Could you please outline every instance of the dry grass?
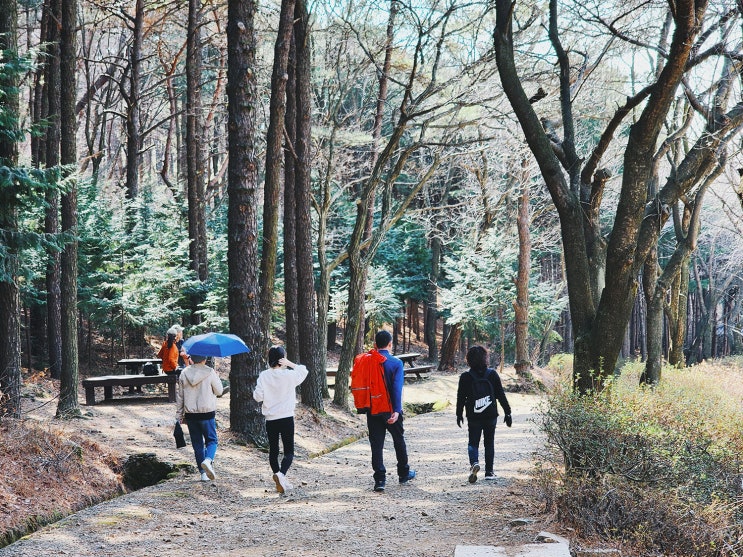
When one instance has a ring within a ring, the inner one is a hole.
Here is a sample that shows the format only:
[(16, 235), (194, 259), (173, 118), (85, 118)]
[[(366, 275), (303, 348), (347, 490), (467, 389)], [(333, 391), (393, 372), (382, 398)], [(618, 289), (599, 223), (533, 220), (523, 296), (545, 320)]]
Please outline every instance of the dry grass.
[[(554, 451), (542, 461), (540, 480), (547, 503), (555, 508), (561, 521), (571, 525), (582, 537), (619, 541), (635, 547), (638, 555), (738, 556), (743, 548), (743, 463), (743, 367), (740, 359), (730, 359), (679, 370), (664, 368), (662, 383), (652, 389), (638, 386), (643, 363), (629, 363), (610, 387), (600, 394), (577, 398), (566, 391), (555, 393), (540, 425), (547, 431)], [(567, 473), (561, 469), (562, 458), (575, 467)]]
[(0, 507), (3, 511), (0, 515), (0, 546), (7, 544), (27, 530), (52, 521), (95, 502), (118, 494), (121, 489), (115, 470), (119, 467), (118, 459), (95, 444), (64, 429), (48, 426), (42, 426), (33, 422), (4, 419), (0, 425), (0, 452), (4, 457), (4, 464), (0, 471)]

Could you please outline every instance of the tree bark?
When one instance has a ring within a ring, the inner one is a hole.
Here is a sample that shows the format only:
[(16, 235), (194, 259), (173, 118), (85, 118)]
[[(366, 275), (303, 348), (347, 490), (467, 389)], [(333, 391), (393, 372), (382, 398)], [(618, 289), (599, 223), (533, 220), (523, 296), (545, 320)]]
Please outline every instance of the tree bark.
[(680, 368), (685, 366), (684, 344), (686, 336), (687, 328), (686, 324), (687, 316), (688, 285), (690, 277), (688, 257), (682, 264), (680, 273), (673, 282), (671, 290), (671, 300), (669, 306), (669, 321), (671, 332), (671, 346), (669, 352), (669, 364), (675, 367)]
[(294, 148), (296, 144), (297, 115), (296, 86), (296, 46), (293, 32), (287, 66), (287, 82), (286, 86), (287, 96), (285, 120), (286, 144), (284, 151), (284, 211), (283, 228), (284, 240), (283, 244), (284, 252), (284, 284), (286, 340), (287, 355), (290, 360), (299, 361), (299, 332), (297, 299), (298, 295), (296, 230), (295, 169), (297, 164)]
[[(47, 62), (45, 73), (46, 110), (45, 117), (49, 122), (46, 130), (45, 161), (47, 169), (59, 167), (60, 157), (60, 34), (61, 8), (60, 0), (50, 0), (48, 8), (47, 48), (46, 46)], [(62, 338), (60, 276), (60, 254), (55, 248), (47, 251), (48, 260), (46, 273), (47, 331), (47, 348), (49, 369), (51, 377), (57, 379), (61, 377), (62, 357)], [(60, 193), (56, 190), (49, 190), (46, 196), (45, 225), (45, 233), (51, 235), (59, 234)]]
[[(201, 0), (189, 0), (187, 35), (186, 78), (186, 145), (188, 208), (189, 256), (191, 267), (199, 281), (203, 284), (208, 280), (207, 238), (206, 221), (206, 176), (207, 168), (206, 147), (204, 138), (205, 130), (202, 112), (201, 83), (202, 65), (201, 25), (202, 13)], [(200, 291), (191, 295), (191, 323), (195, 325), (201, 322), (200, 316), (197, 312), (204, 299), (204, 293)]]
[(128, 16), (132, 26), (132, 41), (129, 57), (129, 89), (125, 97), (126, 105), (127, 158), (126, 169), (126, 196), (130, 199), (136, 199), (139, 194), (139, 173), (141, 144), (140, 121), (141, 71), (144, 17), (145, 0), (135, 0), (135, 11), (134, 16)]
[(456, 368), (456, 357), (460, 343), (462, 330), (460, 324), (456, 323), (448, 327), (442, 343), (442, 348), (438, 368), (439, 371), (451, 370)]
[(657, 249), (649, 254), (645, 264), (642, 282), (647, 311), (646, 316), (646, 333), (647, 355), (645, 368), (640, 378), (640, 383), (652, 385), (658, 384), (661, 378), (662, 360), (663, 310), (664, 292), (660, 291), (658, 284), (659, 274), (658, 270)]
[(77, 181), (75, 175), (77, 166), (76, 137), (77, 125), (75, 105), (76, 101), (76, 62), (77, 0), (62, 0), (60, 54), (61, 97), (60, 110), (61, 132), (61, 163), (68, 168), (65, 171), (70, 182), (70, 188), (61, 197), (61, 232), (69, 236), (61, 256), (61, 304), (62, 326), (62, 368), (57, 416), (67, 418), (81, 415), (78, 400), (78, 387), (79, 365), (77, 290), (78, 248)]
[(310, 27), (308, 8), (305, 0), (296, 0), (294, 16), (294, 27), (296, 54), (296, 141), (295, 145), (297, 157), (295, 169), (295, 220), (298, 296), (298, 320), (300, 360), (306, 365), (309, 371), (308, 377), (301, 386), (301, 397), (303, 403), (319, 412), (324, 410), (322, 395), (326, 379), (325, 368), (320, 366), (319, 351), (325, 349), (318, 345), (312, 242), (311, 200), (312, 138), (311, 127), (312, 93), (311, 73), (312, 69)]
[(525, 378), (530, 376), (531, 363), (529, 352), (529, 280), (531, 269), (531, 245), (529, 203), (529, 182), (524, 180), (521, 185), (521, 193), (518, 203), (517, 225), (519, 242), (518, 265), (516, 280), (516, 299), (513, 303), (515, 318), (515, 370), (518, 375)]
[(438, 359), (437, 338), (437, 324), (438, 312), (437, 308), (438, 282), (440, 274), (440, 268), (442, 245), (440, 238), (435, 235), (431, 240), (430, 244), (431, 256), (431, 266), (427, 288), (427, 295), (426, 314), (424, 336), (428, 349), (429, 358)]
[[(260, 299), (260, 316), (261, 328), (266, 339), (270, 339), (278, 245), (278, 223), (281, 186), (280, 179), (283, 154), (282, 149), (283, 132), (286, 107), (287, 66), (291, 44), (292, 26), (294, 11), (294, 0), (282, 0), (278, 32), (274, 49), (274, 57), (271, 84), (271, 93), (266, 152), (266, 167), (264, 189), (261, 262), (260, 267), (261, 294)], [(267, 350), (269, 346), (264, 346), (263, 351)]]
[[(15, 418), (21, 418), (21, 374), (20, 301), (17, 283), (19, 262), (17, 247), (8, 242), (5, 261), (0, 261), (5, 269), (0, 269), (0, 352), (0, 419), (5, 415)], [(17, 3), (13, 0), (0, 0), (0, 50), (17, 53)], [(18, 211), (16, 195), (14, 189), (4, 182), (0, 188), (0, 232), (14, 234), (18, 229)], [(20, 77), (10, 72), (0, 75), (0, 86), (4, 94), (3, 104), (10, 117), (3, 119), (11, 122), (18, 118), (19, 110), (18, 82)], [(10, 134), (0, 134), (0, 164), (15, 167), (18, 161), (18, 147)]]
[(231, 357), (230, 427), (235, 433), (257, 444), (266, 444), (265, 423), (258, 403), (253, 399), (252, 394), (264, 360), (260, 351), (266, 341), (260, 327), (259, 305), (257, 224), (258, 174), (256, 155), (256, 119), (258, 105), (257, 86), (256, 40), (254, 22), (258, 6), (254, 0), (228, 0), (227, 42), (228, 50), (228, 71), (227, 86), (228, 108), (228, 193), (229, 197), (228, 216), (228, 306), (230, 330), (244, 340), (253, 351)]

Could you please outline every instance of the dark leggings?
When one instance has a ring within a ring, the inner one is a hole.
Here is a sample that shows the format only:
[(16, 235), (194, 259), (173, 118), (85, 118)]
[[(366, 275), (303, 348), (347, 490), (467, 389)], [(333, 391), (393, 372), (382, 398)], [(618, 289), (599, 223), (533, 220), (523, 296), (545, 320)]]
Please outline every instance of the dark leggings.
[[(293, 462), (294, 452), (294, 434), (295, 426), (293, 417), (288, 417), (275, 420), (266, 420), (266, 427), (269, 444), (269, 463), (271, 468), (274, 473), (281, 471), (285, 475)], [(280, 436), (283, 446), (283, 456), (280, 467), (278, 458), (279, 452), (279, 440)]]

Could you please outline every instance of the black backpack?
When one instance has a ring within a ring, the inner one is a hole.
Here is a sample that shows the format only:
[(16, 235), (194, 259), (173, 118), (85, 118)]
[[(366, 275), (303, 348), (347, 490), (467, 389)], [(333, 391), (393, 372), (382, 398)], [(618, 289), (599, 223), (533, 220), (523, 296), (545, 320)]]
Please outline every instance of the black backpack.
[(494, 389), (489, 377), (493, 371), (488, 369), (482, 376), (472, 371), (469, 372), (472, 378), (472, 392), (473, 408), (475, 416), (486, 418), (494, 418), (497, 414), (497, 410)]

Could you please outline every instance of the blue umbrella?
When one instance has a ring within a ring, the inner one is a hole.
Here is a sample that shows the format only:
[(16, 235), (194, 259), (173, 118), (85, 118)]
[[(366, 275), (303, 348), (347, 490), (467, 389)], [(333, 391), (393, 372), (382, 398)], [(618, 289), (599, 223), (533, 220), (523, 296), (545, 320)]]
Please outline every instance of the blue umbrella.
[(204, 356), (224, 357), (236, 354), (250, 352), (249, 348), (242, 339), (233, 334), (217, 333), (212, 332), (210, 333), (202, 334), (191, 337), (184, 342), (183, 349), (189, 354)]

